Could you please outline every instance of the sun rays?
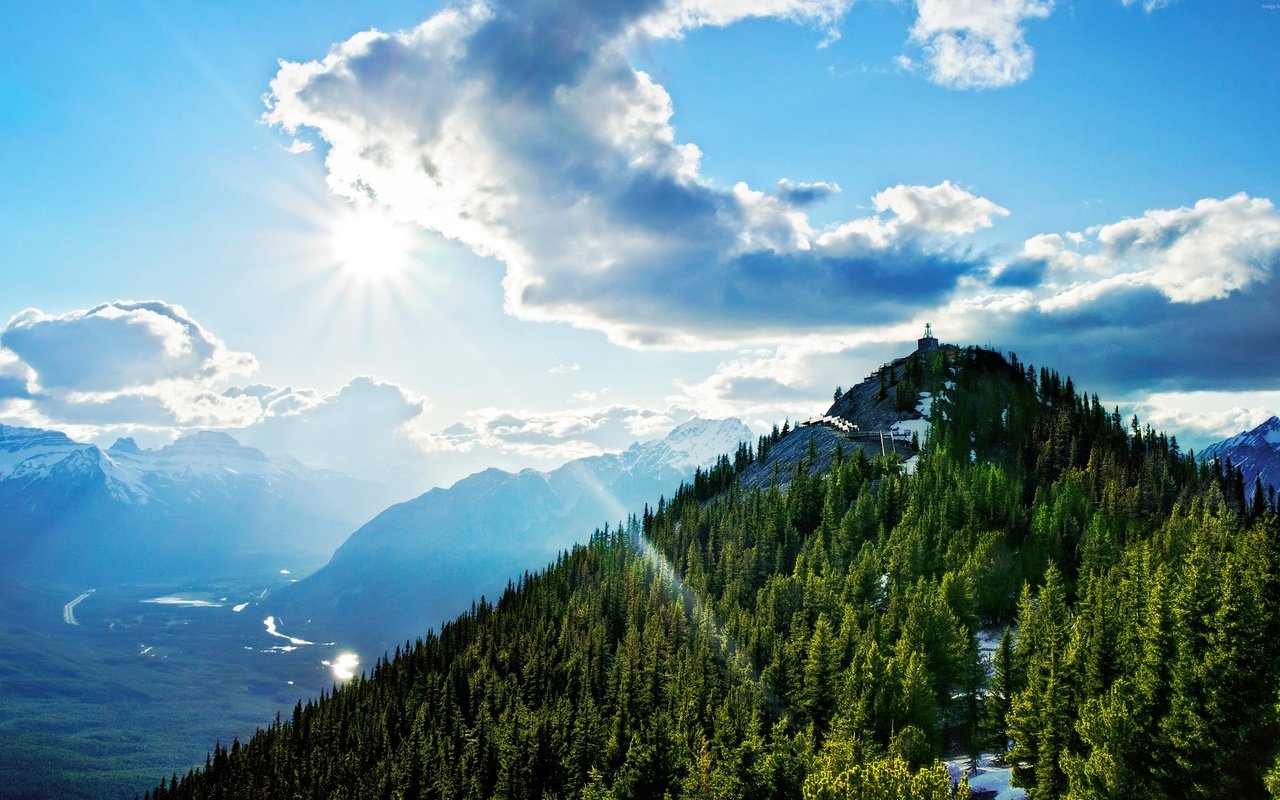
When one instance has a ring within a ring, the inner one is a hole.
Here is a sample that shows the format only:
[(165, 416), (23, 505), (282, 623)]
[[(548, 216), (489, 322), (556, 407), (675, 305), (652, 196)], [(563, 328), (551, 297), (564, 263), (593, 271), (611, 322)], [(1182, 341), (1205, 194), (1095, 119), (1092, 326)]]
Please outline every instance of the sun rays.
[(338, 214), (329, 222), (328, 239), (329, 255), (343, 277), (353, 283), (374, 284), (394, 283), (400, 280), (412, 263), (415, 246), (415, 233), (407, 224), (398, 222), (384, 211), (372, 206), (361, 206), (348, 209)]

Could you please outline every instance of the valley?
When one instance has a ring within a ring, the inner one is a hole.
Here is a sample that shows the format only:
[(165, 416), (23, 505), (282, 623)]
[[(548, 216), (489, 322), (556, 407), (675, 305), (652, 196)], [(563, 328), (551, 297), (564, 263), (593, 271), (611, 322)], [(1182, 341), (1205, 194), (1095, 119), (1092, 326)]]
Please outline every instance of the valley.
[(332, 666), (354, 655), (339, 643), (287, 644), (269, 633), (259, 603), (292, 580), (275, 569), (267, 569), (204, 582), (160, 582), (103, 586), (68, 599), (69, 590), (48, 584), (30, 587), (10, 582), (0, 594), (0, 679), (0, 797), (130, 798), (156, 774), (201, 763), (212, 742), (244, 739), (279, 712), (351, 675)]
[[(225, 509), (228, 495), (256, 500), (265, 488), (258, 481), (225, 482), (224, 474), (248, 459), (279, 484), (262, 455), (214, 436), (215, 452), (199, 451), (199, 468), (171, 456), (162, 481), (150, 480), (172, 496), (176, 487), (188, 498), (161, 518), (212, 537), (274, 539), (283, 554), (231, 572), (221, 561), (165, 579), (152, 561), (146, 565), (147, 580), (83, 583), (97, 576), (91, 562), (144, 548), (145, 542), (122, 537), (91, 537), (62, 562), (69, 580), (9, 578), (0, 592), (0, 673), (7, 689), (0, 697), (0, 797), (131, 798), (158, 774), (199, 766), (214, 744), (246, 739), (276, 715), (349, 679), (389, 652), (464, 612), (479, 595), (497, 596), (513, 576), (540, 570), (606, 519), (622, 516), (651, 496), (672, 491), (696, 470), (751, 435), (738, 420), (689, 422), (666, 436), (616, 454), (580, 459), (550, 473), (487, 471), (391, 508), (357, 532), (332, 560), (291, 543), (278, 509), (245, 531), (243, 514), (201, 519), (204, 508)], [(54, 467), (85, 448), (56, 433), (8, 430), (8, 473), (0, 476), (12, 512), (26, 514), (9, 531), (32, 528), (28, 497), (66, 493)], [(121, 468), (88, 458), (95, 466), (76, 477), (81, 484)], [(182, 553), (183, 539), (160, 529), (171, 552)], [(127, 504), (105, 507), (128, 521), (138, 510)], [(112, 567), (115, 572), (140, 571), (134, 560)], [(149, 456), (126, 445), (123, 449), (137, 462)], [(104, 538), (119, 539), (106, 549), (94, 544)]]

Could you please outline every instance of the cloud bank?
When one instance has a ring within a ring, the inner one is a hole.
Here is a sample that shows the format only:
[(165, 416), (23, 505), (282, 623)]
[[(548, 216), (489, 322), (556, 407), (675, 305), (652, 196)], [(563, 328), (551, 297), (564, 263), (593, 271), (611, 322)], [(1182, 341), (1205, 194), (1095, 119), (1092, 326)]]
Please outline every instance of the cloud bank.
[(986, 284), (971, 283), (939, 314), (952, 328), (980, 343), (991, 341), (1086, 375), (1106, 386), (1121, 390), (1156, 389), (1264, 388), (1272, 384), (1280, 369), (1280, 353), (1270, 344), (1277, 330), (1275, 310), (1280, 304), (1280, 213), (1270, 200), (1241, 193), (1224, 198), (1204, 198), (1188, 207), (1154, 210), (1078, 232), (1043, 234), (1026, 240), (1019, 255), (994, 269)]
[(252, 354), (234, 351), (180, 306), (156, 300), (113, 302), (56, 315), (29, 308), (15, 315), (0, 334), (0, 417), (11, 423), (67, 430), (80, 437), (102, 440), (117, 435), (139, 435), (155, 444), (187, 430), (209, 428), (227, 430), (243, 442), (294, 456), (310, 467), (334, 469), (393, 482), (407, 478), (416, 483), (423, 473), (423, 452), (409, 437), (407, 424), (427, 410), (426, 401), (395, 385), (360, 376), (333, 393), (258, 385), (224, 388), (258, 369)]
[[(402, 386), (367, 376), (356, 377), (332, 392), (267, 384), (229, 385), (258, 367), (252, 354), (234, 351), (181, 307), (161, 301), (119, 301), (56, 315), (30, 308), (15, 316), (0, 335), (0, 419), (6, 423), (58, 429), (108, 446), (117, 436), (136, 436), (152, 447), (193, 429), (219, 429), (274, 456), (289, 456), (314, 469), (329, 469), (400, 487), (408, 495), (493, 465), (554, 467), (572, 458), (625, 448), (635, 440), (657, 437), (695, 415), (690, 408), (669, 406), (659, 410), (624, 404), (598, 405), (601, 393), (584, 392), (570, 408), (546, 411), (481, 408), (439, 431), (428, 422), (429, 401)], [(581, 370), (576, 362), (552, 370), (569, 375)]]
[(429, 402), (401, 386), (361, 375), (332, 393), (321, 393), (313, 390), (254, 385), (229, 389), (224, 396), (254, 399), (261, 413), (252, 425), (231, 432), (245, 443), (254, 445), (270, 453), (288, 454), (312, 468), (329, 469), (373, 478), (389, 484), (417, 484), (427, 470), (423, 450), (413, 442), (410, 424), (428, 410)]
[(75, 423), (121, 423), (226, 426), (252, 421), (254, 410), (245, 403), (226, 398), (211, 389), (215, 384), (256, 371), (258, 364), (251, 354), (230, 350), (223, 342), (197, 323), (183, 307), (158, 301), (117, 301), (54, 316), (30, 307), (13, 317), (0, 334), (0, 399), (19, 400), (33, 415)]
[(107, 392), (169, 380), (211, 380), (254, 371), (258, 366), (250, 354), (233, 352), (193, 320), (183, 307), (156, 301), (119, 301), (52, 317), (37, 309), (27, 309), (14, 316), (0, 335), (0, 344), (34, 369), (39, 384), (47, 390)]
[(511, 2), (448, 7), (409, 32), (363, 32), (335, 46), (321, 61), (283, 64), (270, 86), (266, 120), (292, 135), (305, 128), (327, 144), (328, 187), (350, 201), (380, 203), (401, 221), (412, 221), (505, 264), (505, 307), (521, 319), (566, 321), (631, 346), (697, 347), (779, 337), (799, 327), (899, 322), (946, 296), (963, 276), (980, 267), (960, 250), (962, 238), (1007, 211), (952, 184), (893, 187), (875, 198), (876, 215), (817, 230), (810, 221), (806, 207), (837, 190), (835, 185), (783, 182), (764, 191), (741, 182), (726, 191), (702, 177), (697, 145), (676, 141), (671, 100), (665, 89), (626, 58), (630, 48), (659, 37), (674, 37), (698, 25), (724, 25), (747, 16), (789, 17), (829, 27), (848, 3), (801, 0), (588, 3), (569, 0), (556, 3)]

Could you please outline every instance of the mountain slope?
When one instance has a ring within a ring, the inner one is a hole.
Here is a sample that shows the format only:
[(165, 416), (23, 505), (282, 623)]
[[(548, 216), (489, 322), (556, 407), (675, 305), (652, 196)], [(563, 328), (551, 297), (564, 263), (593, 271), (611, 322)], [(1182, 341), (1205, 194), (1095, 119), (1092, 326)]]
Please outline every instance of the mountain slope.
[(1225, 464), (1229, 458), (1233, 466), (1241, 469), (1245, 490), (1252, 491), (1256, 478), (1260, 478), (1264, 487), (1280, 488), (1280, 417), (1274, 416), (1251, 430), (1206, 447), (1199, 455), (1208, 462), (1216, 458)]
[[(484, 603), (336, 692), (309, 703), (241, 745), (216, 750), (208, 767), (160, 785), (152, 799), (222, 796), (661, 797), (778, 797), (942, 800), (955, 796), (939, 756), (1007, 748), (1012, 779), (1036, 797), (1262, 797), (1280, 770), (1280, 674), (1280, 523), (1272, 512), (1253, 520), (1224, 501), (1224, 478), (1203, 469), (1160, 432), (1127, 425), (1054, 372), (1026, 367), (992, 352), (969, 349), (944, 359), (929, 415), (931, 429), (911, 475), (896, 460), (834, 450), (827, 472), (813, 471), (816, 444), (791, 465), (788, 487), (745, 488), (740, 480), (760, 456), (724, 460), (620, 531), (597, 535), (543, 572), (510, 586), (496, 606)], [(769, 440), (768, 451), (805, 437), (803, 428)]]
[(436, 488), (417, 498), (388, 508), (350, 536), (321, 570), (269, 599), (268, 607), (306, 637), (340, 638), (382, 651), (415, 636), (466, 609), (478, 595), (497, 596), (511, 578), (542, 567), (601, 525), (622, 520), (665, 492), (669, 494), (699, 466), (752, 437), (749, 429), (737, 420), (711, 421), (695, 420), (677, 427), (665, 438), (633, 446), (624, 452), (579, 459), (546, 473), (529, 469), (513, 474), (495, 468), (476, 473), (447, 488)]
[(207, 574), (279, 558), (317, 560), (333, 548), (343, 532), (390, 499), (382, 487), (329, 473), (277, 466), (260, 451), (242, 446), (225, 433), (195, 432), (157, 450), (142, 450), (130, 439), (122, 439), (106, 450), (75, 442), (60, 432), (0, 425), (0, 540), (6, 549), (0, 573), (27, 579), (65, 583), (84, 583)]

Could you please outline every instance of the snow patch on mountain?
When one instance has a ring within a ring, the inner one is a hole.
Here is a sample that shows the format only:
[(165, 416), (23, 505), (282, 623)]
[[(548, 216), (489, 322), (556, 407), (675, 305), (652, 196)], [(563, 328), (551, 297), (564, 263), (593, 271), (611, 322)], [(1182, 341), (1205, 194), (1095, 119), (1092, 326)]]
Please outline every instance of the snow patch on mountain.
[(1280, 487), (1280, 418), (1274, 416), (1253, 429), (1207, 447), (1198, 454), (1204, 461), (1212, 461), (1215, 457), (1224, 462), (1229, 458), (1234, 467), (1240, 467), (1245, 481), (1246, 491), (1250, 491), (1256, 477), (1260, 477), (1264, 485)]
[(92, 446), (75, 442), (60, 432), (0, 425), (0, 479), (39, 477), (47, 474), (52, 467), (76, 452)]
[(140, 449), (132, 438), (122, 438), (105, 451), (94, 445), (76, 442), (61, 432), (0, 425), (0, 482), (13, 480), (29, 483), (45, 479), (55, 474), (86, 476), (97, 471), (114, 498), (123, 502), (144, 504), (155, 498), (158, 486), (200, 481), (251, 478), (267, 483), (287, 477), (297, 476), (306, 469), (295, 463), (289, 464), (287, 469), (279, 469), (259, 450), (243, 446), (228, 434), (208, 431), (189, 434), (166, 446), (152, 450)]
[(633, 464), (656, 464), (669, 469), (682, 472), (712, 465), (721, 454), (734, 454), (741, 442), (752, 442), (753, 432), (737, 418), (720, 420), (693, 419), (678, 426), (664, 438), (634, 444), (621, 455)]
[(922, 445), (931, 430), (931, 424), (929, 420), (934, 400), (932, 392), (922, 391), (919, 395), (919, 400), (914, 411), (921, 416), (919, 418), (902, 420), (893, 424), (890, 429), (895, 433), (909, 436), (913, 434), (917, 436)]

